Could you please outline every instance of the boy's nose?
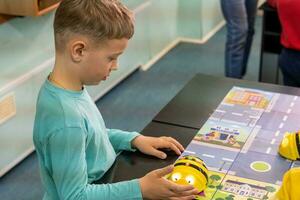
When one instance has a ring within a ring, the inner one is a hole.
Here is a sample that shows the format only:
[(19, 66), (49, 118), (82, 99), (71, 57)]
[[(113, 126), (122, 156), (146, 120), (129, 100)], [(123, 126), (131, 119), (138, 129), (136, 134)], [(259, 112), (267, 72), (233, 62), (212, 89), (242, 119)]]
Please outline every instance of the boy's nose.
[(116, 62), (113, 62), (111, 69), (113, 71), (117, 70), (118, 68), (118, 62), (114, 61)]
[(114, 71), (118, 69), (118, 65), (116, 64), (117, 65), (113, 65), (111, 69), (111, 71)]

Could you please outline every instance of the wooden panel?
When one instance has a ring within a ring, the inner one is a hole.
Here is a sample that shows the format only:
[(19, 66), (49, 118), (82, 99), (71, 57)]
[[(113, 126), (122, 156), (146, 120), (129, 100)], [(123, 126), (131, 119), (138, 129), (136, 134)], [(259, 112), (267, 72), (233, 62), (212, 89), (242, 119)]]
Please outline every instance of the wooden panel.
[(15, 97), (14, 93), (11, 93), (7, 95), (6, 96), (1, 98), (0, 101), (0, 125), (5, 122), (11, 118), (15, 115), (16, 115), (16, 110)]
[(44, 14), (56, 8), (59, 4), (60, 0), (0, 0), (0, 13), (3, 14), (15, 15), (28, 16), (35, 16)]
[(10, 15), (8, 15), (0, 14), (0, 24), (1, 24), (15, 17), (16, 16)]
[(25, 15), (23, 16), (31, 15), (35, 15), (33, 14), (37, 12), (37, 5), (36, 0), (0, 0), (0, 12), (1, 14), (20, 15)]

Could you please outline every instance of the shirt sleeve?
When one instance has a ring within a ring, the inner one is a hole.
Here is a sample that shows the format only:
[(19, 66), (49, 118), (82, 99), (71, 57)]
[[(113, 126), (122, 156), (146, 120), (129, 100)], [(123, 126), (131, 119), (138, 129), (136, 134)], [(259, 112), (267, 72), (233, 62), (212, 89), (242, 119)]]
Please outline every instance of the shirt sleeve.
[(102, 199), (109, 200), (121, 199), (132, 200), (138, 200), (142, 199), (140, 187), (138, 179), (110, 184), (89, 184), (88, 181), (87, 166), (85, 158), (85, 146), (86, 136), (81, 128), (64, 128), (50, 137), (47, 147), (47, 153), (49, 166), (48, 169), (56, 188), (60, 200), (98, 200)]
[(110, 141), (113, 146), (113, 147), (117, 153), (123, 150), (131, 151), (135, 151), (135, 150), (131, 145), (131, 141), (135, 138), (140, 135), (138, 132), (129, 132), (116, 129), (107, 129), (108, 134), (109, 138)]

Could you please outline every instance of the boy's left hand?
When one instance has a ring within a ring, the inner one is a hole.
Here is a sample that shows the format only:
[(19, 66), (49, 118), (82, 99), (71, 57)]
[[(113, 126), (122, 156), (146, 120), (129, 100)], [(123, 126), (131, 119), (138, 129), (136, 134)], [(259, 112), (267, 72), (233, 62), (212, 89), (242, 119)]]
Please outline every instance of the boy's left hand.
[(158, 149), (168, 149), (173, 150), (176, 154), (180, 155), (184, 150), (183, 146), (176, 140), (174, 138), (170, 137), (164, 137), (166, 136), (160, 137), (150, 137), (141, 135), (132, 140), (131, 145), (132, 143), (132, 147), (136, 148), (140, 151), (145, 154), (151, 155), (159, 158), (164, 159), (167, 157), (167, 154), (160, 150)]

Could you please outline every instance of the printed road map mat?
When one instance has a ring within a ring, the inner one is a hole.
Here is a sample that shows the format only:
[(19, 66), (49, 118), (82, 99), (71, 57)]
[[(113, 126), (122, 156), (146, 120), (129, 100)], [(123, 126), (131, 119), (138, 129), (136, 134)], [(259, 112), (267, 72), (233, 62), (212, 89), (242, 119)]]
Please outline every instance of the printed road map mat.
[(245, 88), (237, 87), (233, 87), (207, 121), (198, 132), (192, 141), (188, 146), (182, 156), (187, 155), (195, 155), (203, 159), (210, 172), (209, 177), (208, 186), (204, 193), (205, 197), (200, 197), (197, 199), (206, 200), (266, 200), (278, 190), (284, 173), (291, 168), (300, 166), (299, 161), (293, 162), (283, 158), (277, 154), (277, 150), (285, 132), (294, 132), (300, 130), (300, 97)]

